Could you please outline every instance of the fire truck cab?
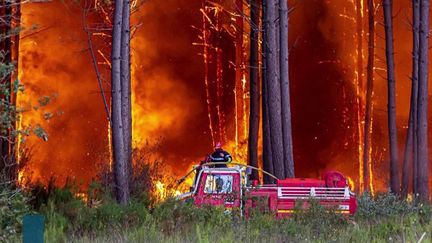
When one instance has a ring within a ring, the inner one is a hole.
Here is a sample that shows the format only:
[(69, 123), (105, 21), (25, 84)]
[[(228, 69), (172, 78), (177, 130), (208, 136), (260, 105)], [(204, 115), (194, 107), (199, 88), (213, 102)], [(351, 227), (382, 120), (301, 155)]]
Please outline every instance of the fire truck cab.
[(187, 198), (192, 198), (196, 206), (208, 205), (217, 206), (223, 206), (229, 210), (235, 208), (239, 209), (248, 216), (248, 210), (257, 206), (256, 199), (260, 199), (265, 202), (267, 208), (278, 217), (290, 216), (299, 206), (304, 209), (310, 206), (310, 200), (314, 200), (322, 206), (334, 209), (338, 212), (345, 214), (354, 214), (356, 210), (357, 206), (355, 195), (349, 188), (347, 180), (340, 172), (327, 172), (323, 174), (322, 179), (296, 178), (290, 178), (282, 180), (276, 180), (276, 184), (260, 184), (256, 181), (251, 181), (248, 179), (250, 172), (250, 167), (242, 165), (238, 165), (225, 168), (214, 168), (203, 164), (197, 172), (192, 186), (189, 192), (179, 196), (180, 199)]

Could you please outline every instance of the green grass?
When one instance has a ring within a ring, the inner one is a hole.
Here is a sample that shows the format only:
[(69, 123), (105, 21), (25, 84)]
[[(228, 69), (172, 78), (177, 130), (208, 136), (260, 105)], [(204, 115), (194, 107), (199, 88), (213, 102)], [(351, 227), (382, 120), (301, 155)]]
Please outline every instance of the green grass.
[[(92, 195), (92, 201), (85, 202), (75, 196), (74, 187), (67, 186), (63, 188), (51, 188), (50, 192), (45, 194), (44, 200), (27, 200), (30, 196), (17, 194), (17, 199), (4, 210), (0, 212), (0, 219), (4, 220), (3, 225), (12, 225), (7, 233), (2, 229), (2, 233), (7, 236), (6, 242), (19, 242), (21, 237), (19, 221), (24, 213), (37, 212), (46, 216), (45, 237), (46, 242), (186, 242), (363, 242), (420, 242), (432, 242), (432, 212), (430, 204), (416, 204), (401, 200), (390, 194), (384, 194), (371, 198), (368, 194), (358, 198), (359, 205), (357, 214), (349, 218), (324, 209), (318, 205), (312, 206), (310, 210), (298, 212), (292, 218), (277, 220), (272, 214), (253, 211), (249, 219), (241, 218), (238, 211), (227, 215), (222, 207), (195, 207), (189, 201), (181, 202), (173, 200), (157, 203), (143, 195), (134, 198), (128, 206), (120, 206), (107, 195)], [(31, 211), (30, 201), (37, 201)], [(13, 211), (15, 206), (18, 210)]]
[(122, 207), (112, 202), (104, 204), (96, 208), (83, 208), (85, 211), (75, 211), (76, 215), (64, 216), (65, 212), (59, 214), (55, 208), (46, 208), (44, 212), (48, 221), (46, 235), (46, 242), (192, 242), (417, 242), (423, 237), (422, 242), (431, 242), (432, 221), (429, 206), (412, 204), (398, 200), (394, 196), (386, 194), (373, 199), (366, 195), (359, 198), (359, 210), (357, 215), (349, 218), (328, 211), (318, 206), (313, 206), (310, 211), (300, 212), (290, 219), (277, 220), (271, 215), (257, 212), (249, 219), (241, 218), (238, 213), (226, 214), (223, 208), (211, 207), (196, 208), (189, 202), (178, 202), (170, 200), (151, 206), (138, 202), (133, 202), (128, 206)]
[(418, 242), (424, 233), (423, 242), (430, 242), (431, 238), (430, 233), (432, 225), (428, 224), (420, 224), (418, 218), (414, 216), (397, 218), (385, 218), (372, 220), (353, 221), (340, 225), (312, 225), (300, 223), (293, 219), (281, 220), (275, 220), (270, 217), (263, 216), (258, 219), (236, 221), (227, 216), (227, 224), (222, 225), (218, 224), (214, 225), (206, 222), (189, 222), (189, 225), (180, 228), (172, 231), (165, 231), (165, 227), (153, 220), (142, 225), (125, 230), (117, 229), (109, 233), (94, 238), (86, 236), (79, 238), (71, 238), (71, 240), (79, 242), (330, 242)]

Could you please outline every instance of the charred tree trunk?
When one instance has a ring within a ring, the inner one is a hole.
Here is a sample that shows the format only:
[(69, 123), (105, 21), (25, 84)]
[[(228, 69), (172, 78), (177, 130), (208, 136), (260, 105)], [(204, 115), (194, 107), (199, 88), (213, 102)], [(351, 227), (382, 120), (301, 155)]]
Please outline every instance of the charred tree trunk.
[(236, 18), (236, 27), (235, 46), (236, 50), (235, 65), (235, 105), (236, 110), (235, 114), (236, 124), (236, 144), (238, 145), (244, 138), (244, 125), (243, 120), (244, 114), (243, 95), (243, 86), (242, 82), (243, 76), (243, 0), (236, 0), (236, 11), (238, 12), (238, 16)]
[(358, 151), (359, 159), (358, 157), (359, 167), (359, 192), (363, 192), (361, 191), (364, 190), (364, 177), (362, 176), (364, 172), (363, 167), (363, 154), (360, 153), (364, 152), (364, 144), (364, 128), (362, 124), (363, 118), (363, 113), (364, 109), (363, 106), (363, 102), (361, 93), (363, 92), (363, 74), (364, 70), (363, 61), (363, 25), (362, 0), (356, 0), (356, 20), (357, 54), (357, 84), (356, 91), (357, 115), (357, 123), (358, 147)]
[(389, 139), (390, 161), (390, 188), (392, 193), (399, 194), (400, 192), (400, 188), (399, 173), (398, 169), (399, 165), (398, 156), (398, 148), (396, 116), (396, 88), (395, 73), (393, 37), (393, 18), (392, 14), (393, 6), (393, 0), (383, 0), (384, 20), (385, 33), (386, 53), (387, 70), (388, 90), (388, 123)]
[[(2, 44), (2, 48), (0, 51), (3, 51), (3, 62), (8, 64), (12, 62), (11, 53), (12, 41), (9, 35), (11, 31), (12, 11), (11, 3), (7, 1), (1, 1), (2, 15), (3, 22), (1, 21), (2, 28), (2, 32), (0, 34), (4, 34), (6, 36), (0, 41)], [(6, 128), (2, 128), (0, 132), (0, 159), (1, 165), (5, 170), (7, 177), (10, 177), (11, 171), (10, 173), (11, 166), (10, 157), (10, 153), (9, 146), (10, 148), (9, 138), (10, 132), (8, 127)], [(0, 95), (2, 100), (6, 104), (10, 104), (10, 97), (8, 94), (10, 90), (6, 90)], [(2, 86), (8, 87), (8, 84), (10, 84), (11, 76), (9, 73), (4, 79), (0, 80)]]
[[(13, 111), (10, 107), (14, 105), (14, 98), (12, 86), (16, 71), (15, 69), (0, 80), (0, 84), (4, 87), (4, 89), (0, 96), (4, 105), (2, 111), (7, 114), (5, 122), (6, 126), (1, 128), (0, 135), (0, 173), (3, 168), (8, 181), (15, 181), (17, 177), (17, 168), (15, 158), (13, 152), (13, 146), (15, 138), (12, 134), (15, 126), (15, 116)], [(3, 21), (0, 21), (0, 35), (3, 35), (0, 40), (1, 45), (0, 50), (3, 54), (1, 62), (8, 64), (14, 64), (17, 69), (14, 57), (14, 52), (15, 48), (14, 41), (17, 38), (15, 32), (15, 17), (16, 7), (21, 4), (8, 1), (0, 1), (0, 17)]]
[(215, 14), (215, 20), (216, 36), (214, 43), (216, 55), (216, 104), (217, 102), (216, 108), (218, 115), (218, 122), (219, 136), (218, 141), (224, 143), (227, 141), (225, 122), (225, 115), (222, 109), (223, 104), (222, 97), (224, 96), (223, 81), (223, 59), (222, 36), (223, 28), (222, 24), (221, 13), (217, 11)]
[(364, 163), (363, 167), (364, 183), (365, 191), (370, 190), (369, 185), (370, 176), (369, 173), (369, 168), (371, 161), (369, 161), (369, 154), (371, 150), (371, 141), (372, 119), (372, 100), (374, 77), (374, 57), (375, 53), (374, 46), (375, 26), (374, 19), (374, 4), (373, 0), (368, 0), (367, 4), (368, 10), (368, 52), (367, 75), (366, 100), (365, 116), (364, 149), (363, 159)]
[[(419, 38), (419, 20), (420, 12), (419, 0), (412, 0), (412, 11), (413, 18), (412, 22), (413, 40), (412, 63), (412, 78), (411, 91), (409, 120), (408, 129), (406, 137), (403, 165), (402, 178), (402, 191), (401, 193), (403, 198), (407, 197), (409, 190), (409, 182), (410, 174), (412, 174), (412, 179), (413, 193), (417, 195), (417, 140), (416, 133), (417, 121), (418, 77), (418, 72)], [(409, 164), (411, 160), (411, 171)]]
[[(14, 34), (10, 37), (12, 38), (11, 49), (11, 59), (15, 65), (15, 69), (11, 75), (11, 83), (10, 90), (11, 98), (10, 96), (11, 105), (16, 106), (17, 102), (17, 95), (13, 88), (15, 83), (18, 79), (19, 67), (19, 44), (20, 36), (19, 32), (21, 23), (21, 2), (17, 1), (12, 8), (12, 16), (11, 27)], [(17, 149), (18, 146), (14, 146), (20, 141), (17, 140), (17, 136), (11, 136), (12, 142), (9, 147), (10, 151), (10, 158), (12, 166), (11, 173), (11, 179), (15, 181), (18, 179), (19, 167), (18, 155), (19, 151)], [(17, 117), (15, 113), (13, 123), (10, 131), (15, 131), (16, 129)]]
[(211, 134), (212, 144), (213, 145), (217, 144), (216, 143), (215, 136), (215, 130), (216, 126), (213, 123), (213, 118), (212, 114), (213, 112), (211, 100), (210, 86), (209, 75), (209, 46), (208, 39), (209, 33), (206, 15), (205, 11), (206, 7), (206, 0), (202, 0), (202, 9), (204, 10), (202, 14), (202, 24), (203, 22), (202, 31), (203, 50), (204, 72), (204, 80), (206, 88), (206, 99), (207, 109), (209, 124), (209, 129)]
[[(248, 151), (249, 165), (256, 167), (258, 167), (258, 139), (259, 131), (260, 109), (260, 96), (259, 73), (259, 63), (258, 59), (259, 47), (259, 8), (260, 10), (259, 4), (257, 0), (250, 0), (250, 15), (251, 21), (250, 32), (250, 104), (249, 127), (249, 136)], [(254, 170), (251, 177), (253, 179), (259, 179), (258, 171)]]
[(428, 52), (429, 16), (429, 0), (420, 0), (420, 14), (419, 37), (419, 69), (418, 104), (418, 125), (417, 130), (418, 152), (418, 175), (417, 173), (418, 195), (420, 200), (429, 200), (428, 175), (429, 175), (428, 144)]
[(131, 74), (130, 65), (130, 1), (128, 0), (123, 3), (122, 23), (121, 50), (121, 91), (122, 113), (123, 134), (124, 144), (125, 161), (128, 167), (128, 178), (131, 179), (132, 169), (132, 119), (131, 114), (132, 110), (131, 103), (131, 83), (130, 72)]
[[(263, 64), (262, 81), (262, 96), (263, 130), (263, 169), (269, 173), (274, 174), (274, 170), (272, 156), (271, 139), (270, 120), (269, 115), (268, 98), (269, 94), (268, 90), (267, 67), (267, 57), (268, 47), (266, 39), (267, 34), (267, 23), (268, 19), (266, 18), (267, 12), (267, 4), (266, 0), (263, 0), (262, 5), (262, 12), (263, 18), (262, 22), (263, 26), (262, 39), (262, 60)], [(266, 184), (270, 184), (274, 182), (273, 178), (265, 174), (264, 175), (264, 181)]]
[(121, 204), (127, 204), (129, 200), (129, 184), (127, 159), (124, 152), (125, 150), (122, 113), (122, 78), (121, 74), (122, 66), (121, 60), (122, 38), (122, 24), (123, 0), (116, 0), (115, 4), (112, 37), (112, 49), (111, 60), (112, 64), (111, 77), (112, 107), (112, 139), (114, 166), (114, 172), (115, 186), (117, 201)]
[(283, 157), (285, 172), (285, 176), (290, 178), (294, 177), (294, 163), (293, 156), (292, 133), (291, 118), (290, 95), (289, 68), (288, 58), (289, 54), (288, 45), (288, 18), (289, 20), (288, 11), (287, 0), (279, 0), (280, 6), (279, 14), (280, 22), (280, 85), (281, 92), (282, 126), (283, 148)]
[[(268, 84), (263, 77), (262, 90), (262, 94), (263, 92), (262, 98), (263, 108), (262, 106), (263, 112), (263, 169), (269, 173), (274, 174), (274, 170), (272, 153), (271, 140), (271, 134), (270, 123), (268, 101)], [(264, 181), (266, 184), (270, 184), (274, 182), (274, 179), (265, 174), (264, 175)]]
[[(13, 7), (12, 12), (12, 21), (11, 23), (15, 33), (12, 37), (11, 57), (15, 65), (15, 70), (12, 76), (12, 82), (15, 82), (18, 78), (19, 56), (19, 43), (20, 37), (19, 32), (21, 24), (21, 2), (17, 1)], [(16, 104), (16, 94), (14, 94), (12, 101), (13, 104)]]
[(267, 6), (265, 18), (266, 31), (265, 32), (266, 36), (265, 45), (267, 45), (266, 52), (266, 82), (268, 95), (267, 98), (268, 111), (269, 115), (270, 137), (272, 154), (272, 158), (274, 173), (276, 177), (281, 179), (285, 178), (285, 171), (284, 164), (282, 131), (281, 108), (280, 72), (279, 63), (277, 32), (279, 31), (277, 28), (278, 24), (277, 13), (276, 9), (279, 9), (278, 1), (274, 0), (267, 0)]

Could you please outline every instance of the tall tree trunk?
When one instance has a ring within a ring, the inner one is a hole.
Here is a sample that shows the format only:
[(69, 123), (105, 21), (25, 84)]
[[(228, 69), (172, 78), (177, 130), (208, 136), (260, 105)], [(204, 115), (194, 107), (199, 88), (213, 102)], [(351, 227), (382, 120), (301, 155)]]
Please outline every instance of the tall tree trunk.
[(111, 60), (112, 64), (111, 77), (112, 107), (112, 138), (113, 148), (114, 170), (115, 185), (117, 201), (121, 204), (127, 204), (129, 200), (129, 193), (128, 164), (127, 166), (124, 150), (125, 147), (124, 140), (122, 114), (121, 71), (121, 56), (122, 24), (123, 0), (116, 0), (115, 4), (112, 37), (112, 49)]
[[(409, 123), (406, 138), (404, 155), (402, 177), (402, 197), (405, 198), (407, 197), (409, 190), (409, 184), (410, 172), (412, 173), (412, 179), (413, 193), (416, 194), (417, 192), (417, 141), (416, 133), (417, 121), (418, 78), (418, 74), (419, 36), (419, 20), (420, 12), (419, 0), (412, 0), (412, 13), (413, 17), (412, 22), (413, 39), (412, 62), (412, 79), (411, 90)], [(411, 161), (412, 166), (410, 171), (410, 167), (409, 162)]]
[[(271, 137), (270, 120), (269, 116), (268, 97), (269, 96), (268, 89), (268, 85), (267, 81), (263, 77), (262, 90), (262, 99), (263, 107), (262, 105), (263, 113), (263, 169), (271, 174), (275, 174), (273, 163), (272, 149), (271, 142)], [(270, 184), (274, 182), (273, 178), (265, 174), (263, 175), (265, 184)]]
[(289, 57), (288, 42), (288, 18), (289, 20), (288, 11), (287, 0), (279, 0), (280, 6), (279, 14), (280, 20), (280, 85), (281, 92), (282, 126), (283, 148), (283, 157), (285, 172), (285, 176), (290, 178), (294, 177), (294, 163), (293, 156), (292, 133), (291, 118), (290, 95), (289, 70), (288, 55)]
[[(266, 39), (267, 34), (267, 23), (268, 19), (266, 18), (268, 5), (267, 0), (262, 0), (262, 14), (263, 18), (262, 23), (263, 27), (262, 38), (262, 61), (263, 65), (262, 80), (262, 102), (263, 124), (263, 169), (269, 173), (274, 174), (274, 170), (272, 157), (271, 138), (270, 122), (269, 113), (268, 98), (269, 94), (268, 89), (267, 68), (268, 64), (267, 59), (268, 47)], [(269, 184), (274, 183), (274, 179), (268, 175), (264, 174), (264, 183)]]
[(228, 140), (226, 138), (225, 123), (225, 115), (222, 109), (223, 103), (224, 92), (223, 85), (223, 59), (222, 38), (222, 34), (223, 30), (221, 13), (217, 10), (215, 13), (215, 18), (216, 36), (214, 43), (216, 55), (216, 101), (217, 103), (216, 108), (218, 115), (218, 120), (219, 136), (218, 141), (224, 143)]
[[(5, 2), (4, 0), (0, 0), (0, 16), (3, 17), (5, 16), (5, 8), (6, 10), (5, 6), (4, 8)], [(6, 32), (6, 26), (4, 22), (0, 22), (0, 34), (3, 36)], [(0, 37), (0, 50), (4, 50), (4, 41), (3, 37)]]
[(128, 168), (128, 177), (130, 181), (133, 170), (132, 172), (132, 118), (131, 114), (132, 110), (131, 103), (131, 80), (130, 76), (131, 71), (130, 66), (130, 0), (125, 0), (123, 6), (122, 20), (121, 53), (121, 90), (122, 112), (122, 117), (124, 146), (125, 160), (127, 164)]
[[(0, 24), (2, 27), (0, 34), (5, 34), (0, 41), (2, 44), (0, 51), (3, 51), (4, 56), (2, 62), (7, 64), (11, 64), (13, 60), (12, 57), (12, 37), (10, 36), (12, 32), (12, 24), (13, 10), (12, 3), (8, 1), (1, 1), (0, 9), (2, 9), (1, 15), (2, 21), (0, 21)], [(11, 145), (10, 141), (11, 137), (11, 127), (8, 127), (1, 129), (0, 138), (0, 169), (4, 168), (7, 178), (11, 181), (15, 179), (14, 173), (15, 167), (13, 158), (11, 155)], [(6, 105), (6, 109), (10, 108), (7, 106), (11, 104), (11, 81), (12, 73), (9, 73), (5, 78), (0, 80), (1, 85), (4, 85), (6, 90), (4, 90), (1, 98)], [(8, 110), (3, 112), (9, 113), (11, 111)], [(5, 119), (10, 119), (10, 115)], [(14, 122), (12, 121), (5, 121), (8, 122)]]
[[(12, 80), (10, 81), (14, 82), (18, 79), (19, 55), (19, 42), (20, 38), (19, 31), (21, 27), (21, 1), (17, 1), (13, 7), (12, 12), (12, 14), (13, 18), (11, 23), (12, 27), (16, 33), (12, 37), (11, 58), (13, 61), (15, 65), (15, 70), (12, 76)], [(12, 101), (13, 104), (16, 104), (16, 94), (14, 94)]]
[(418, 194), (420, 200), (429, 200), (429, 192), (428, 183), (429, 179), (428, 140), (428, 52), (429, 16), (429, 0), (420, 0), (420, 15), (419, 54), (419, 72), (418, 107), (418, 125), (417, 130), (418, 152)]
[(368, 14), (368, 52), (367, 75), (366, 100), (365, 119), (364, 146), (364, 150), (363, 159), (364, 163), (363, 167), (364, 183), (365, 190), (370, 190), (369, 185), (370, 181), (369, 169), (371, 161), (369, 161), (369, 154), (371, 150), (371, 146), (372, 114), (373, 105), (372, 100), (374, 77), (374, 57), (375, 53), (374, 46), (375, 26), (374, 19), (374, 4), (373, 0), (367, 0)]
[(202, 0), (202, 5), (201, 7), (203, 11), (202, 14), (202, 24), (203, 22), (202, 31), (203, 50), (204, 72), (204, 80), (206, 88), (206, 98), (207, 110), (209, 122), (209, 128), (211, 136), (212, 141), (212, 145), (216, 145), (216, 141), (215, 134), (216, 136), (215, 128), (217, 131), (216, 127), (213, 122), (213, 118), (212, 114), (213, 112), (211, 100), (210, 86), (211, 84), (209, 80), (209, 28), (207, 22), (206, 14), (207, 14), (205, 11), (207, 3), (206, 0)]
[[(10, 91), (11, 96), (10, 100), (12, 105), (16, 107), (17, 101), (17, 93), (13, 91), (14, 84), (18, 80), (19, 68), (19, 44), (20, 36), (19, 32), (21, 23), (21, 2), (17, 1), (12, 8), (12, 15), (11, 28), (15, 34), (10, 38), (12, 38), (11, 49), (11, 59), (15, 65), (15, 69), (11, 75), (11, 87), (10, 85), (11, 93)], [(15, 181), (18, 179), (19, 168), (18, 153), (19, 153), (18, 148), (20, 147), (15, 144), (19, 143), (18, 136), (12, 136), (11, 139), (14, 142), (10, 144), (10, 159), (12, 164), (11, 175), (11, 179)], [(11, 130), (14, 131), (16, 130), (16, 125), (18, 121), (14, 119)]]
[(272, 160), (274, 169), (274, 173), (276, 177), (281, 179), (285, 178), (285, 172), (283, 160), (284, 160), (283, 151), (282, 127), (281, 112), (281, 106), (280, 73), (279, 62), (277, 32), (278, 32), (277, 25), (278, 27), (277, 10), (279, 7), (278, 1), (274, 0), (267, 0), (267, 6), (265, 20), (266, 18), (266, 39), (265, 44), (267, 45), (266, 60), (267, 63), (266, 68), (266, 81), (268, 85), (268, 95), (267, 99), (270, 125), (270, 135), (272, 155)]
[[(258, 167), (258, 139), (259, 131), (260, 109), (260, 96), (259, 73), (259, 63), (258, 59), (259, 49), (259, 9), (260, 9), (259, 5), (258, 0), (250, 0), (250, 16), (251, 20), (250, 33), (250, 98), (249, 132), (248, 155), (249, 161), (249, 165), (256, 167)], [(251, 178), (254, 179), (259, 179), (258, 172), (254, 169)]]
[(236, 134), (235, 138), (236, 142), (237, 147), (239, 143), (244, 137), (244, 127), (243, 118), (244, 114), (243, 97), (243, 86), (242, 82), (243, 76), (243, 0), (236, 0), (236, 12), (238, 12), (238, 16), (236, 16), (236, 22), (235, 45), (235, 104)]
[(357, 43), (357, 80), (356, 91), (357, 115), (357, 120), (358, 144), (358, 150), (359, 174), (359, 192), (363, 192), (361, 191), (364, 190), (364, 178), (363, 174), (364, 172), (363, 168), (364, 164), (363, 164), (364, 140), (364, 124), (362, 123), (363, 119), (363, 101), (362, 97), (363, 87), (363, 74), (364, 70), (363, 63), (363, 17), (362, 0), (356, 0), (356, 21)]
[(389, 139), (390, 161), (390, 188), (392, 193), (399, 194), (400, 192), (400, 188), (399, 173), (398, 169), (399, 165), (398, 156), (398, 147), (396, 115), (396, 91), (395, 70), (394, 57), (393, 34), (393, 18), (392, 14), (393, 6), (393, 0), (383, 0), (384, 20), (385, 33), (386, 53), (387, 70), (388, 90), (388, 125)]

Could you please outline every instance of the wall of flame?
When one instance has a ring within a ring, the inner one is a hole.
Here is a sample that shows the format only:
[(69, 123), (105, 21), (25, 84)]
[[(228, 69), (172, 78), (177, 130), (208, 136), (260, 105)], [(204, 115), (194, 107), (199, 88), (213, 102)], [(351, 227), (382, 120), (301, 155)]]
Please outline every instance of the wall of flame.
[[(96, 175), (98, 163), (107, 161), (108, 142), (106, 117), (95, 74), (92, 66), (82, 22), (82, 7), (72, 1), (53, 1), (44, 3), (30, 3), (23, 6), (22, 21), (25, 29), (20, 46), (20, 79), (26, 87), (25, 94), (19, 97), (19, 103), (29, 109), (37, 104), (37, 99), (42, 96), (54, 97), (49, 105), (36, 111), (25, 112), (22, 124), (42, 124), (50, 137), (46, 143), (31, 136), (24, 146), (32, 148), (33, 153), (25, 174), (35, 180), (46, 180), (54, 174), (61, 180), (69, 176), (85, 182)], [(293, 122), (294, 148), (297, 176), (319, 176), (322, 171), (328, 169), (340, 170), (353, 178), (358, 178), (359, 133), (357, 117), (356, 95), (356, 42), (355, 1), (337, 0), (288, 1), (296, 9), (290, 13), (290, 64)], [(133, 16), (132, 22), (138, 27), (132, 39), (133, 123), (134, 145), (140, 147), (160, 141), (159, 155), (174, 172), (180, 174), (187, 170), (189, 166), (211, 150), (211, 135), (209, 131), (202, 57), (200, 47), (191, 44), (197, 41), (202, 20), (199, 9), (203, 6), (200, 0), (152, 0), (145, 2)], [(377, 187), (386, 189), (385, 180), (388, 167), (386, 106), (387, 102), (383, 33), (381, 8), (377, 8), (377, 19), (376, 58), (373, 125), (373, 168)], [(410, 0), (395, 1), (395, 35), (397, 82), (397, 103), (401, 159), (409, 107), (411, 60), (411, 34), (407, 19), (411, 17)], [(234, 99), (233, 85), (234, 81), (233, 72), (228, 71), (224, 73), (226, 99)], [(227, 121), (228, 131), (234, 131), (234, 108), (228, 105), (223, 110)], [(56, 115), (47, 121), (43, 116), (44, 112), (51, 112)], [(104, 89), (109, 96), (109, 78), (105, 77)], [(224, 46), (232, 46), (232, 39), (227, 38)], [(227, 141), (232, 146), (234, 136)], [(36, 24), (38, 29), (30, 30)]]

